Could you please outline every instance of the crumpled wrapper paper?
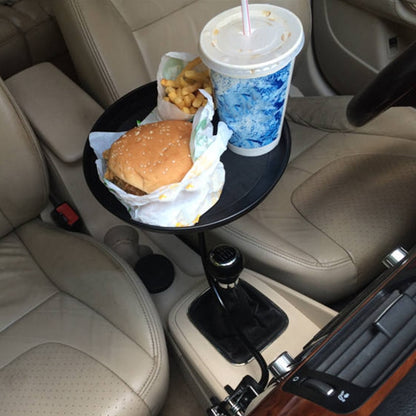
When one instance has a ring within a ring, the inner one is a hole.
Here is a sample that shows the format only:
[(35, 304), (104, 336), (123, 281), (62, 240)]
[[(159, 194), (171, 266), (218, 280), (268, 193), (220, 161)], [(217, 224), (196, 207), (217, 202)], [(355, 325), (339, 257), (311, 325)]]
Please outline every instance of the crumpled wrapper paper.
[[(90, 144), (97, 157), (96, 164), (98, 173), (101, 180), (105, 185), (127, 209), (133, 220), (151, 225), (169, 227), (180, 227), (191, 226), (198, 222), (201, 215), (210, 209), (219, 199), (225, 180), (225, 170), (220, 159), (233, 132), (223, 122), (219, 122), (216, 136), (213, 135), (212, 119), (214, 112), (213, 102), (211, 96), (205, 93), (209, 103), (197, 112), (194, 118), (190, 145), (192, 158), (194, 162), (193, 166), (180, 183), (176, 183), (162, 187), (150, 194), (143, 196), (138, 196), (127, 193), (105, 178), (106, 163), (102, 155), (123, 133), (94, 132), (89, 135)], [(155, 121), (155, 115), (153, 111), (142, 123)]]

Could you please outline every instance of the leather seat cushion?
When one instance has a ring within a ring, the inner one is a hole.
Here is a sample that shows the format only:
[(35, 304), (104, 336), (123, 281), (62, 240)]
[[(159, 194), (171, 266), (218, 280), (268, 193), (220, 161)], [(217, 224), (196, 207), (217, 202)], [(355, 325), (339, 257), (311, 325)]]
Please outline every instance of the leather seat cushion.
[(291, 161), (277, 186), (257, 208), (235, 222), (213, 231), (215, 241), (227, 241), (237, 244), (245, 253), (248, 266), (323, 302), (331, 302), (356, 291), (382, 270), (380, 259), (389, 252), (397, 240), (406, 245), (416, 225), (414, 180), (416, 165), (416, 109), (391, 109), (365, 127), (355, 129), (345, 120), (345, 109), (349, 98), (321, 97), (313, 98), (292, 99), (288, 108), (294, 151)]
[(148, 414), (145, 403), (141, 400), (137, 394), (126, 386), (123, 381), (103, 365), (77, 349), (58, 343), (44, 343), (26, 352), (5, 367), (0, 374), (0, 394), (2, 398), (2, 413), (10, 415), (17, 415), (32, 414), (38, 411), (43, 415), (72, 414), (81, 415), (85, 414), (102, 415), (110, 414), (127, 415)]
[(35, 410), (45, 415), (65, 414), (69, 410), (76, 415), (91, 414), (143, 415), (156, 413), (163, 404), (167, 389), (168, 366), (163, 334), (154, 306), (145, 294), (145, 290), (133, 273), (100, 244), (82, 235), (68, 233), (35, 220), (25, 224), (0, 240), (0, 394), (3, 414), (32, 414)]
[[(416, 158), (407, 156), (382, 154), (377, 153), (344, 157), (336, 160), (314, 174), (293, 192), (292, 203), (302, 216), (346, 251), (357, 268), (357, 277), (371, 273), (371, 268), (385, 256), (385, 247), (395, 248), (395, 242), (400, 241), (407, 247), (406, 235), (416, 232), (415, 208), (416, 204), (416, 188), (414, 184), (416, 176)], [(373, 241), (379, 241), (384, 243), (376, 246)]]

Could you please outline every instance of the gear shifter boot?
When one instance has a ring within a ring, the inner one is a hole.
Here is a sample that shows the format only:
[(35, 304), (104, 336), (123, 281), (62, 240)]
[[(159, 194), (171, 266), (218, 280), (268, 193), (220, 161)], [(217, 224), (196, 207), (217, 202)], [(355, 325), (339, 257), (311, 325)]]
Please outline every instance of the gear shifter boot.
[(252, 355), (242, 342), (236, 329), (236, 324), (256, 350), (260, 351), (280, 335), (286, 328), (288, 324), (287, 315), (269, 299), (246, 282), (242, 281), (232, 289), (219, 289), (222, 298), (230, 313), (226, 312), (221, 306), (211, 289), (204, 293), (191, 304), (188, 314), (191, 321), (198, 329), (226, 359), (233, 363), (240, 364), (248, 362)]

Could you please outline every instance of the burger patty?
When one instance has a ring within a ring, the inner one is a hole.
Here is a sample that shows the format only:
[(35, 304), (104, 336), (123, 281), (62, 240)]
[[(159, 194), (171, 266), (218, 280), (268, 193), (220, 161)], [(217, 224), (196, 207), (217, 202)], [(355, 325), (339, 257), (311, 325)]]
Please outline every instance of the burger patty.
[(143, 191), (129, 184), (113, 174), (111, 175), (107, 175), (106, 173), (105, 177), (117, 186), (125, 191), (125, 192), (139, 196), (142, 196), (147, 194)]

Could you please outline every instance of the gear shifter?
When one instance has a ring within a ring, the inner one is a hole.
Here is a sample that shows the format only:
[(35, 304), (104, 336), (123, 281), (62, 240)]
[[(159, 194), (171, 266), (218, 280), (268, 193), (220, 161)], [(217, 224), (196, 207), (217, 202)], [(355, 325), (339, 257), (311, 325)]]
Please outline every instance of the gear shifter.
[(238, 249), (227, 245), (220, 245), (211, 250), (208, 256), (208, 271), (217, 283), (223, 287), (234, 287), (238, 282), (240, 273), (241, 273), (244, 267), (242, 255)]
[(251, 300), (247, 292), (243, 287), (239, 285), (239, 277), (244, 267), (243, 260), (241, 253), (237, 248), (225, 245), (219, 245), (209, 252), (207, 270), (215, 281), (219, 297), (219, 301), (227, 313), (231, 315), (229, 318), (231, 320), (234, 327), (245, 328), (251, 328), (257, 325), (255, 314), (252, 310)]
[(256, 350), (260, 351), (279, 335), (287, 327), (288, 319), (285, 313), (260, 292), (243, 280), (239, 278), (244, 266), (242, 255), (237, 248), (224, 245), (219, 245), (208, 253), (206, 265), (207, 278), (211, 283), (211, 288), (192, 303), (189, 310), (189, 318), (200, 331), (229, 361), (240, 364), (249, 361), (252, 355), (248, 348), (241, 341), (241, 332)]

